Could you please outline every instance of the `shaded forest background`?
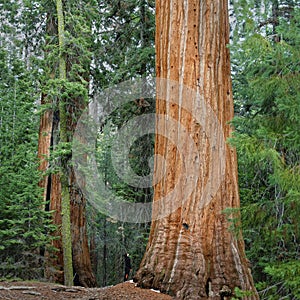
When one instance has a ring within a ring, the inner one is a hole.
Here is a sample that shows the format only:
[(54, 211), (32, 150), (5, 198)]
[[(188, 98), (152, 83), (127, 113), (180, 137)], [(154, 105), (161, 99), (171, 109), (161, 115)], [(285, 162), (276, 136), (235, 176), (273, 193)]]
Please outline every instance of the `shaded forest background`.
[[(300, 186), (300, 8), (298, 1), (262, 0), (245, 0), (230, 2), (232, 77), (236, 115), (233, 121), (235, 132), (229, 142), (237, 148), (243, 236), (245, 240), (247, 256), (261, 299), (300, 299), (300, 246), (299, 242)], [(59, 83), (55, 78), (58, 67), (58, 46), (56, 34), (51, 31), (51, 22), (55, 22), (55, 5), (50, 1), (25, 1), (1, 0), (0, 57), (0, 279), (44, 279), (48, 253), (55, 255), (56, 226), (52, 222), (48, 202), (44, 202), (39, 184), (41, 177), (37, 155), (38, 149), (40, 117), (45, 111), (58, 105)], [(70, 0), (66, 6), (65, 17), (67, 26), (66, 49), (70, 62), (68, 88), (70, 93), (88, 102), (111, 85), (138, 78), (155, 76), (154, 34), (155, 30), (155, 4), (153, 0), (107, 1)], [(135, 224), (120, 222), (102, 214), (87, 202), (88, 235), (92, 265), (98, 286), (113, 285), (123, 280), (123, 255), (126, 251), (132, 256), (133, 273), (137, 270), (145, 250), (150, 227), (149, 223)], [(111, 147), (118, 128), (135, 116), (156, 111), (154, 98), (141, 103), (130, 103), (113, 113), (104, 121), (97, 140), (97, 165), (106, 183), (115, 193), (132, 202), (152, 202), (152, 190), (133, 187), (123, 182), (116, 174), (111, 159)], [(147, 135), (140, 139), (131, 147), (130, 162), (136, 174), (142, 176), (150, 173), (148, 161), (153, 155), (153, 136)], [(56, 174), (59, 170), (58, 159), (66, 149), (58, 147), (51, 149), (48, 174)], [(232, 225), (232, 230), (238, 232), (239, 220), (232, 217), (234, 211), (226, 210)], [(43, 103), (44, 95), (52, 100)]]

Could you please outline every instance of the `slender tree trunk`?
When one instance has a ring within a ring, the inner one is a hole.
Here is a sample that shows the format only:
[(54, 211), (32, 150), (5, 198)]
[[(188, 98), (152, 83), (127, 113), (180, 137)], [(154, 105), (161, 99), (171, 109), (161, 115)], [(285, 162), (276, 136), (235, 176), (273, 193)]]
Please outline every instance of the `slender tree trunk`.
[[(146, 5), (145, 0), (140, 0), (140, 27), (141, 25), (140, 34), (140, 39), (141, 47), (143, 50), (146, 46), (146, 35), (145, 31), (146, 27), (146, 16), (145, 7)], [(146, 62), (142, 62), (140, 70), (140, 73), (143, 78), (144, 76), (145, 78), (147, 69)]]
[(278, 0), (274, 0), (272, 6), (272, 16), (273, 24), (272, 22), (273, 30), (273, 40), (274, 42), (278, 42), (280, 41), (280, 37), (277, 33), (276, 28), (279, 24), (279, 2)]
[[(88, 244), (86, 221), (86, 206), (87, 202), (79, 186), (83, 186), (86, 183), (82, 182), (78, 185), (77, 179), (75, 175), (74, 167), (70, 165), (69, 170), (70, 200), (71, 198), (71, 225), (72, 239), (73, 261), (74, 270), (79, 285), (87, 287), (96, 287), (96, 279), (93, 272), (91, 263), (90, 252)], [(82, 113), (87, 107), (87, 102), (85, 98), (77, 95), (72, 96), (72, 101), (66, 108), (68, 113), (67, 122), (67, 128), (70, 136), (68, 141), (72, 143), (72, 137), (76, 129), (78, 121)], [(82, 66), (84, 70), (79, 72), (80, 75), (87, 83), (85, 87), (88, 92), (89, 72), (89, 64)], [(77, 58), (72, 57), (68, 57), (67, 71), (69, 72), (72, 68), (72, 64), (81, 64)], [(82, 137), (81, 143), (84, 144), (87, 142), (83, 139), (86, 137)], [(86, 156), (85, 156), (80, 159), (86, 160)]]
[(107, 231), (106, 220), (104, 220), (104, 227), (103, 229), (104, 233), (104, 237), (103, 254), (103, 286), (106, 286), (107, 284)]
[(94, 274), (98, 274), (98, 258), (97, 247), (96, 234), (96, 230), (93, 225), (91, 229), (90, 240), (90, 245), (89, 249), (91, 254), (91, 261), (92, 269)]
[[(149, 242), (139, 270), (135, 279), (141, 287), (155, 288), (175, 296), (179, 299), (230, 299), (234, 294), (234, 287), (253, 292), (251, 296), (245, 296), (244, 299), (258, 299), (244, 252), (244, 244), (241, 235), (228, 230), (230, 225), (223, 211), (227, 208), (239, 208), (239, 201), (237, 175), (237, 162), (235, 150), (226, 145), (224, 156), (218, 159), (224, 161), (224, 173), (217, 158), (212, 161), (214, 149), (210, 144), (210, 136), (214, 135), (213, 127), (208, 118), (208, 105), (212, 109), (221, 127), (225, 138), (229, 137), (231, 130), (228, 123), (233, 117), (233, 105), (231, 85), (229, 52), (227, 46), (229, 39), (229, 32), (227, 0), (156, 0), (156, 33), (157, 77), (171, 80), (173, 82), (158, 84), (157, 115), (166, 117), (157, 119), (157, 129), (155, 153), (165, 157), (165, 165), (155, 160), (155, 175), (164, 174), (163, 179), (154, 186), (154, 210)], [(172, 117), (179, 124), (185, 127), (191, 136), (198, 153), (194, 149), (183, 133), (169, 121)], [(172, 203), (168, 207), (159, 200), (171, 193), (176, 186), (180, 187), (173, 196)], [(193, 181), (194, 187), (189, 196), (185, 194), (184, 186), (190, 185)], [(168, 210), (174, 211), (165, 217), (159, 218), (159, 212)], [(222, 177), (217, 190), (213, 191), (213, 185)], [(196, 93), (184, 93), (183, 85)], [(195, 119), (200, 116), (204, 122), (200, 124)], [(199, 99), (204, 99), (206, 106), (202, 105)], [(180, 178), (184, 170), (188, 176)], [(176, 143), (182, 145), (179, 152)], [(188, 165), (184, 162), (188, 160), (189, 170), (185, 170)], [(179, 87), (174, 86), (174, 82), (178, 83)], [(169, 97), (168, 101), (163, 100)]]
[[(62, 241), (64, 264), (64, 281), (65, 285), (69, 286), (73, 286), (73, 276), (72, 253), (71, 228), (70, 211), (70, 196), (69, 192), (68, 171), (68, 159), (66, 155), (61, 155), (61, 171), (60, 175), (61, 183), (61, 203), (62, 225)], [(59, 49), (60, 54), (59, 61), (59, 77), (62, 81), (66, 81), (66, 62), (64, 53), (65, 49), (65, 40), (64, 20), (62, 0), (56, 0), (58, 24)], [(68, 142), (67, 115), (65, 99), (60, 98), (59, 103), (60, 131), (60, 143), (64, 144)]]

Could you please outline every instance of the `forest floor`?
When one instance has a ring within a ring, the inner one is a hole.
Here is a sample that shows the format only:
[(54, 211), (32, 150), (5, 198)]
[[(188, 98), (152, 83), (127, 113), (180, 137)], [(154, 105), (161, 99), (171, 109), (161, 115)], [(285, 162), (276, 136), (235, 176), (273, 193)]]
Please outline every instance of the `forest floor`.
[(32, 300), (36, 299), (39, 300), (63, 300), (67, 299), (80, 300), (143, 300), (171, 300), (171, 297), (152, 290), (143, 289), (136, 287), (134, 283), (131, 282), (121, 283), (115, 286), (100, 288), (94, 288), (72, 287), (70, 288), (60, 285), (42, 282), (0, 282), (0, 300), (9, 300), (13, 299)]

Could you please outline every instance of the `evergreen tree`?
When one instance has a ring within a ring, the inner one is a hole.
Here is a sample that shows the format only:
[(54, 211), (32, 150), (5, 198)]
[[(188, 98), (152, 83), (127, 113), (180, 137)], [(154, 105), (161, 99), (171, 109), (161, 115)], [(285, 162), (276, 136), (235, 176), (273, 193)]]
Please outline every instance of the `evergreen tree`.
[[(290, 299), (299, 299), (300, 295), (296, 287), (300, 285), (299, 242), (299, 225), (298, 218), (300, 210), (299, 198), (300, 194), (299, 150), (300, 146), (300, 137), (299, 133), (300, 123), (300, 69), (299, 65), (300, 57), (300, 36), (299, 32), (300, 10), (295, 1), (264, 1), (265, 9), (264, 14), (258, 13), (254, 19), (251, 14), (256, 10), (254, 6), (249, 5), (247, 15), (241, 14), (244, 24), (243, 28), (236, 26), (245, 35), (243, 39), (237, 38), (232, 47), (234, 76), (233, 80), (236, 103), (237, 116), (234, 121), (236, 129), (233, 142), (237, 147), (239, 155), (239, 172), (243, 222), (248, 256), (252, 264), (254, 278), (259, 287), (262, 299), (281, 299), (284, 295)], [(263, 11), (259, 2), (256, 12)]]
[(118, 83), (140, 76), (145, 77), (154, 74), (155, 70), (154, 65), (154, 37), (155, 27), (154, 12), (155, 0), (111, 0), (109, 1), (99, 1), (99, 17), (95, 22), (95, 33), (97, 36), (97, 41), (94, 51), (94, 64), (93, 73), (96, 86), (101, 88), (105, 88), (111, 84)]
[(44, 263), (42, 253), (50, 242), (48, 234), (54, 229), (50, 224), (48, 214), (41, 209), (43, 207), (41, 191), (38, 187), (39, 175), (37, 168), (37, 125), (38, 117), (36, 113), (36, 102), (38, 98), (33, 81), (32, 73), (27, 70), (23, 62), (18, 59), (18, 53), (14, 53), (10, 46), (10, 54), (1, 47), (0, 52), (0, 169), (0, 273), (0, 277), (9, 278), (19, 277), (25, 279), (42, 278)]

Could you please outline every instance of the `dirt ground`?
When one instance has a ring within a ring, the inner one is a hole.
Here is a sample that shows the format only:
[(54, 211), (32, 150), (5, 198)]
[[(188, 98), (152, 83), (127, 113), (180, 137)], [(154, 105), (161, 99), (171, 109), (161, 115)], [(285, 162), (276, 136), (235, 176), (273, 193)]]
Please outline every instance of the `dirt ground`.
[(151, 290), (147, 290), (136, 287), (134, 283), (130, 282), (122, 283), (115, 286), (102, 288), (92, 288), (74, 287), (68, 288), (64, 286), (55, 284), (38, 282), (0, 282), (0, 300), (8, 300), (12, 299), (29, 300), (39, 299), (48, 300), (63, 300), (67, 299), (80, 300), (150, 300), (171, 300), (171, 297)]

